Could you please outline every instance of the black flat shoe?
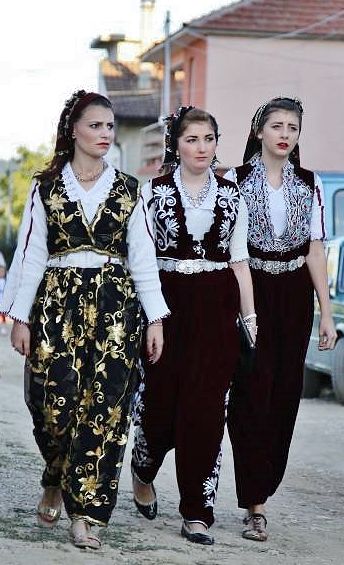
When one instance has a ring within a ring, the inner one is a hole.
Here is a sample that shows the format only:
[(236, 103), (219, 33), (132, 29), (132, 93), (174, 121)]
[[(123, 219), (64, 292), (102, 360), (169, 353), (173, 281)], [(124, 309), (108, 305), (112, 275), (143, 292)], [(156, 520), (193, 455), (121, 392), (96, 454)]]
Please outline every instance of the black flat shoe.
[(215, 540), (212, 536), (207, 533), (195, 532), (190, 531), (189, 529), (186, 521), (183, 521), (181, 532), (182, 537), (186, 538), (188, 541), (199, 544), (206, 545), (213, 545)]
[[(146, 519), (151, 520), (155, 519), (157, 515), (157, 501), (156, 492), (153, 484), (150, 484), (154, 495), (154, 499), (151, 503), (145, 504), (139, 502), (135, 496), (133, 491), (133, 499), (137, 509)], [(148, 484), (141, 481), (133, 469), (131, 469), (133, 481), (137, 481), (148, 486)]]

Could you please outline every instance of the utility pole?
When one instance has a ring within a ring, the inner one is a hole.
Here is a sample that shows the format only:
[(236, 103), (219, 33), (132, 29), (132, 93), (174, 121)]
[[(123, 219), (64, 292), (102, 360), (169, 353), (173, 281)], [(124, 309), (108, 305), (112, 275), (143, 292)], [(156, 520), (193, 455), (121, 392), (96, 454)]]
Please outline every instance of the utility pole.
[(164, 29), (165, 36), (164, 49), (164, 65), (163, 88), (162, 111), (162, 116), (166, 117), (170, 113), (170, 109), (171, 69), (171, 60), (170, 37), (170, 11), (167, 11), (165, 20)]

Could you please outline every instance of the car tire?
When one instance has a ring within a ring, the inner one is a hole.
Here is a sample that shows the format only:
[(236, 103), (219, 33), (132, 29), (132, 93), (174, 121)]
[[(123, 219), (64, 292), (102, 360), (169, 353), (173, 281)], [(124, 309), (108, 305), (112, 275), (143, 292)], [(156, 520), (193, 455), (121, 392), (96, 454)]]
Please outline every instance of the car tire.
[(333, 361), (332, 380), (332, 384), (336, 399), (341, 403), (344, 404), (344, 337), (343, 337), (337, 341), (333, 354)]
[(322, 382), (320, 373), (306, 366), (304, 368), (303, 381), (303, 385), (302, 398), (315, 398), (319, 397)]

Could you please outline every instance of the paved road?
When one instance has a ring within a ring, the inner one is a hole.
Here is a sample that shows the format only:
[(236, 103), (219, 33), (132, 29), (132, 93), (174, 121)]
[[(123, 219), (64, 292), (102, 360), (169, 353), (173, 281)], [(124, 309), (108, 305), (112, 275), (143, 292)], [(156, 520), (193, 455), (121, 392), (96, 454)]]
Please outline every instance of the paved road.
[(217, 542), (213, 547), (200, 547), (180, 538), (180, 518), (178, 514), (178, 498), (175, 480), (173, 454), (169, 454), (156, 482), (160, 509), (158, 518), (152, 523), (144, 520), (132, 505), (129, 470), (130, 444), (128, 448), (121, 481), (118, 505), (109, 527), (103, 534), (104, 545), (100, 553), (75, 549), (68, 541), (68, 519), (63, 516), (56, 530), (45, 530), (35, 524), (35, 507), (40, 493), (39, 480), (42, 464), (31, 434), (31, 423), (23, 401), (22, 386), (22, 362), (9, 346), (9, 338), (0, 336), (0, 487), (1, 491), (0, 518), (0, 565), (37, 565), (40, 561), (46, 565), (60, 565), (65, 562), (75, 565), (83, 564), (180, 565), (342, 565), (344, 558), (343, 526), (344, 522), (344, 433), (344, 408), (330, 399), (324, 400), (302, 401), (286, 477), (278, 492), (268, 505), (270, 540), (266, 543), (251, 542), (240, 538), (242, 512), (236, 508), (231, 452), (228, 441), (225, 437), (225, 451), (216, 510), (217, 520), (212, 530)]

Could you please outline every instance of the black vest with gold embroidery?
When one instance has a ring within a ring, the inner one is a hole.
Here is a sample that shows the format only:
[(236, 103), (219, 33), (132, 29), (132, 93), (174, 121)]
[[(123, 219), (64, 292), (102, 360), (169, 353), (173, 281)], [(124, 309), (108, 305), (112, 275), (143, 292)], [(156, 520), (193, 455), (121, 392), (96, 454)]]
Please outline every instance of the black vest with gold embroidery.
[(215, 174), (218, 187), (215, 206), (213, 212), (214, 220), (209, 230), (200, 241), (194, 240), (192, 235), (187, 230), (185, 215), (179, 191), (171, 174), (152, 179), (152, 189), (155, 207), (154, 217), (156, 253), (158, 258), (169, 258), (182, 260), (189, 259), (203, 259), (220, 262), (230, 261), (230, 241), (237, 218), (240, 197), (238, 188), (236, 184)]
[(126, 238), (128, 221), (138, 197), (138, 182), (135, 178), (120, 172), (116, 171), (115, 179), (107, 197), (104, 202), (100, 203), (95, 215), (91, 222), (86, 219), (80, 201), (70, 201), (64, 186), (62, 175), (51, 181), (44, 181), (39, 184), (39, 192), (46, 213), (48, 230), (47, 245), (50, 257), (64, 255), (72, 252), (88, 250), (114, 257), (126, 258), (127, 254), (127, 247)]

